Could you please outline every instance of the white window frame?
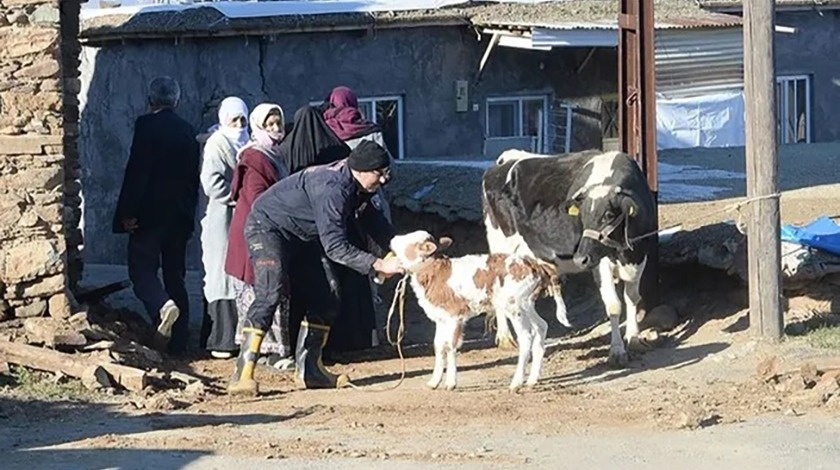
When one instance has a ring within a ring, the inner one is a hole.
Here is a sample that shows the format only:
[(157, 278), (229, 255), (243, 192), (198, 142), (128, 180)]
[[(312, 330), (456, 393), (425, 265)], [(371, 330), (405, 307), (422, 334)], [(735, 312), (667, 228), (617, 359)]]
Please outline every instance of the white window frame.
[[(397, 115), (398, 123), (397, 127), (398, 133), (398, 155), (394, 157), (397, 159), (405, 159), (404, 114), (404, 100), (402, 95), (381, 95), (383, 96), (360, 97), (357, 98), (359, 105), (371, 103), (372, 112), (371, 121), (378, 124), (375, 110), (377, 102), (382, 101), (397, 101)], [(310, 101), (309, 106), (319, 106), (323, 104), (323, 100), (317, 101)]]
[(538, 138), (538, 151), (542, 153), (547, 152), (549, 123), (549, 95), (512, 95), (510, 96), (499, 96), (486, 98), (485, 113), (485, 139), (491, 140), (498, 139), (503, 139), (506, 137), (490, 137), (490, 118), (489, 116), (491, 104), (498, 102), (507, 102), (516, 101), (518, 106), (519, 121), (516, 125), (516, 135), (513, 137), (524, 137), (522, 134), (524, 110), (524, 101), (531, 101), (542, 100), (543, 105), (542, 110), (543, 116), (541, 134)]
[[(805, 143), (812, 143), (812, 129), (811, 124), (812, 116), (811, 103), (812, 99), (811, 76), (807, 74), (801, 74), (797, 75), (778, 75), (776, 78), (776, 83), (780, 90), (778, 97), (777, 110), (778, 114), (777, 118), (779, 145), (799, 143), (795, 141), (791, 142), (787, 141), (789, 135), (788, 130), (785, 126), (788, 126), (787, 118), (790, 112), (788, 96), (789, 90), (788, 83), (802, 80), (805, 84)], [(798, 129), (795, 129), (794, 135), (798, 135)]]

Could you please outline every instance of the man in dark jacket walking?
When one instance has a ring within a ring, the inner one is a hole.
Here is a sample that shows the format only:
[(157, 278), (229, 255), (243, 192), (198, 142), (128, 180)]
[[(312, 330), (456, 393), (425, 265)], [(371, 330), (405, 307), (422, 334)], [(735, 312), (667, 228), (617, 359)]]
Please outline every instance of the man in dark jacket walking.
[(390, 177), (390, 158), (386, 150), (374, 142), (366, 141), (353, 150), (347, 158), (331, 164), (307, 168), (276, 183), (256, 199), (244, 230), (250, 256), (255, 272), (255, 300), (248, 311), (243, 331), (245, 336), (228, 391), (232, 394), (258, 394), (258, 385), (252, 376), (262, 339), (282, 296), (288, 292), (289, 276), (299, 276), (300, 285), (307, 287), (293, 293), (303, 297), (307, 313), (299, 331), (295, 356), (296, 380), (306, 388), (333, 388), (341, 386), (348, 381), (347, 377), (331, 374), (322, 366), (322, 352), (332, 325), (339, 312), (341, 304), (340, 284), (336, 274), (336, 264), (345, 266), (364, 275), (379, 272), (389, 276), (403, 272), (396, 258), (382, 259), (352, 244), (348, 238), (348, 226), (358, 213), (360, 225), (384, 252), (394, 234), (394, 229), (381, 213), (370, 204), (370, 198)]
[[(200, 152), (194, 128), (174, 112), (180, 97), (180, 87), (174, 79), (165, 76), (156, 78), (150, 84), (148, 99), (150, 111), (136, 120), (130, 153), (114, 218), (113, 229), (114, 233), (128, 233), (128, 270), (135, 294), (143, 303), (152, 322), (157, 325), (157, 341), (160, 348), (168, 345), (170, 353), (179, 354), (185, 352), (187, 348), (189, 308), (185, 280), (186, 245), (193, 232), (198, 195)], [(163, 272), (163, 286), (158, 277), (160, 267)]]

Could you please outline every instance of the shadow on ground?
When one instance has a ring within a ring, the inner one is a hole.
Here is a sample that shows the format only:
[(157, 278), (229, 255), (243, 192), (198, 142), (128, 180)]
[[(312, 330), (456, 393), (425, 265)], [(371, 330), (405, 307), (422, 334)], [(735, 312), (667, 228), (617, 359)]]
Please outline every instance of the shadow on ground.
[[(140, 415), (124, 413), (111, 404), (69, 401), (49, 401), (0, 396), (0, 453), (3, 457), (3, 470), (43, 468), (79, 469), (100, 468), (180, 468), (209, 453), (187, 449), (129, 449), (109, 448), (111, 441), (123, 436), (165, 430), (206, 428), (206, 434), (221, 433), (219, 427), (237, 426), (276, 423), (301, 417), (309, 413), (307, 409), (287, 415), (273, 414), (212, 415), (208, 414), (158, 413)], [(62, 444), (74, 443), (75, 449), (62, 449)]]

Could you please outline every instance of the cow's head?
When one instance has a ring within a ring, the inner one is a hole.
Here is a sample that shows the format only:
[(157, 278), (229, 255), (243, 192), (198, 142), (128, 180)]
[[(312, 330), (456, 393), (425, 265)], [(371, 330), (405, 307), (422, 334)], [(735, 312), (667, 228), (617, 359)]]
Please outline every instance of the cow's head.
[(425, 231), (416, 231), (407, 234), (394, 236), (390, 243), (390, 248), (393, 253), (400, 261), (405, 270), (410, 271), (416, 268), (425, 261), (437, 253), (444, 250), (450, 246), (452, 242), (451, 238), (443, 237), (436, 241), (432, 235)]
[(571, 216), (579, 217), (583, 231), (581, 239), (575, 251), (573, 260), (580, 269), (589, 269), (595, 266), (603, 257), (613, 255), (632, 248), (632, 242), (630, 228), (639, 211), (639, 207), (632, 194), (618, 186), (604, 184), (578, 190), (565, 204), (566, 210)]

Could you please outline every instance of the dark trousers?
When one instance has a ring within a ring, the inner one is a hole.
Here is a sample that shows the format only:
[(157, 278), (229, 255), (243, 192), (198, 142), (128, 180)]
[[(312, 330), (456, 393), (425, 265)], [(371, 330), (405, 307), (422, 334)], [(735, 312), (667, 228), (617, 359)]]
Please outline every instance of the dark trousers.
[[(191, 236), (191, 232), (184, 230), (171, 230), (163, 228), (154, 228), (135, 232), (129, 236), (128, 249), (128, 270), (134, 293), (144, 305), (150, 319), (155, 327), (160, 321), (160, 309), (168, 299), (173, 300), (179, 308), (180, 315), (174, 325), (169, 346), (170, 352), (184, 352), (187, 348), (189, 316), (189, 302), (185, 282), (185, 262), (187, 242)], [(158, 278), (158, 269), (162, 269), (163, 284)]]
[[(290, 293), (289, 275), (296, 277), (296, 288), (293, 293), (293, 298), (301, 303), (292, 301), (306, 311), (306, 319), (311, 322), (327, 326), (332, 326), (340, 310), (340, 288), (333, 263), (323, 256), (323, 251), (318, 242), (304, 242), (293, 237), (288, 237), (278, 231), (269, 229), (260, 223), (258, 219), (251, 218), (245, 228), (244, 232), (255, 275), (255, 300), (251, 305), (247, 314), (246, 325), (265, 331), (269, 329), (275, 311), (283, 296)], [(296, 325), (292, 325), (292, 329), (296, 330)]]

